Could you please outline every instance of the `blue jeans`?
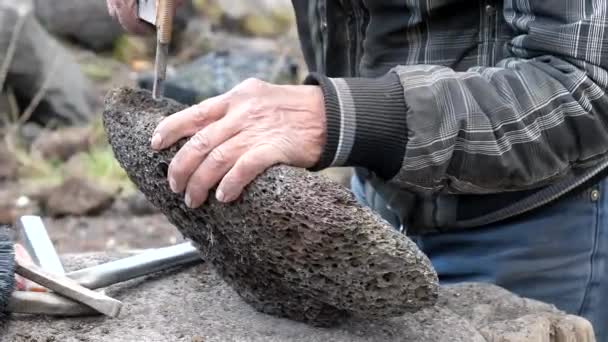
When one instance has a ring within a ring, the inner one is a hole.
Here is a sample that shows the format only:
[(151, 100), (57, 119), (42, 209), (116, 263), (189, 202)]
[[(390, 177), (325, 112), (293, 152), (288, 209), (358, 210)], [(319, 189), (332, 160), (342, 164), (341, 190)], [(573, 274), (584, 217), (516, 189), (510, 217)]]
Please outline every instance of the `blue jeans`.
[[(593, 324), (598, 342), (608, 342), (608, 180), (604, 180), (592, 188), (580, 194), (567, 196), (551, 205), (540, 209), (522, 218), (479, 228), (455, 232), (411, 237), (431, 260), (439, 276), (440, 283), (445, 284), (467, 281), (494, 283), (524, 297), (533, 298), (552, 304), (566, 312), (584, 317)], [(361, 181), (355, 176), (351, 180), (352, 190), (359, 201), (375, 210), (394, 226), (399, 226), (399, 218), (389, 210), (381, 197), (374, 193), (371, 198), (367, 198)]]

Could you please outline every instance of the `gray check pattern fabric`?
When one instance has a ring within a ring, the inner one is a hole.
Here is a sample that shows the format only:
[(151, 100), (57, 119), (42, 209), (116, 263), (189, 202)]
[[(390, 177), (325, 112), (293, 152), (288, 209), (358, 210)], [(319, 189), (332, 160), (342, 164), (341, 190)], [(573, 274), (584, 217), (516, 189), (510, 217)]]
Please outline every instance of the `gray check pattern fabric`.
[(317, 66), (305, 83), (321, 85), (325, 93), (328, 129), (327, 142), (323, 157), (313, 170), (334, 166), (358, 166), (371, 170), (391, 184), (418, 192), (436, 193), (483, 194), (532, 189), (547, 185), (577, 173), (604, 168), (608, 150), (608, 98), (605, 91), (608, 86), (608, 0), (515, 0), (493, 1), (431, 0), (371, 1), (339, 1), (344, 7), (346, 2), (362, 10), (356, 33), (351, 33), (359, 47), (354, 55), (356, 66), (350, 74), (326, 76), (332, 72)]

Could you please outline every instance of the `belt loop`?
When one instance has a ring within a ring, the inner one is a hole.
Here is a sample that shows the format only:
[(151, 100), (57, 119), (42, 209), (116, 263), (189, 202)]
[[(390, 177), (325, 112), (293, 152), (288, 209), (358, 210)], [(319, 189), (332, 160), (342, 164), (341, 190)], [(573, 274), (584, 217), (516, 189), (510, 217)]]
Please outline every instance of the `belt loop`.
[(435, 227), (439, 230), (444, 230), (441, 228), (447, 228), (450, 226), (454, 225), (457, 220), (458, 200), (458, 196), (448, 194), (438, 195), (435, 199), (434, 222)]

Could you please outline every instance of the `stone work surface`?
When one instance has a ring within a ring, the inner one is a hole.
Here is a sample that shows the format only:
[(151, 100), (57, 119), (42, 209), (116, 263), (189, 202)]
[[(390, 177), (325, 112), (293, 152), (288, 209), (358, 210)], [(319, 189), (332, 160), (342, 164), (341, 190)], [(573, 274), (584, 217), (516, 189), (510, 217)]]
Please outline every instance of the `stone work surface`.
[(193, 240), (222, 277), (249, 303), (260, 311), (317, 325), (333, 325), (349, 315), (366, 318), (393, 317), (434, 305), (437, 295), (437, 276), (428, 259), (411, 240), (394, 230), (370, 210), (359, 205), (348, 190), (324, 177), (286, 166), (273, 167), (257, 178), (235, 204), (218, 203), (212, 193), (207, 204), (194, 210), (185, 207), (182, 194), (172, 194), (166, 178), (168, 164), (183, 141), (168, 150), (158, 153), (150, 149), (149, 140), (159, 120), (184, 108), (174, 102), (153, 100), (148, 91), (123, 88), (112, 92), (107, 96), (104, 125), (116, 157), (136, 185), (169, 219), (185, 236)]
[[(0, 342), (42, 342), (51, 341), (76, 342), (121, 341), (170, 342), (294, 342), (298, 341), (315, 342), (510, 342), (594, 342), (590, 324), (580, 317), (567, 315), (544, 303), (519, 297), (499, 287), (488, 284), (470, 283), (439, 288), (439, 301), (435, 306), (399, 317), (383, 320), (349, 319), (339, 326), (328, 328), (318, 328), (305, 324), (260, 313), (247, 304), (205, 263), (186, 268), (169, 271), (119, 284), (106, 289), (107, 294), (122, 301), (125, 305), (120, 316), (115, 319), (98, 316), (82, 318), (56, 318), (35, 316), (15, 315), (0, 329)], [(68, 271), (115, 259), (118, 255), (89, 254), (85, 255), (64, 255), (62, 259)]]

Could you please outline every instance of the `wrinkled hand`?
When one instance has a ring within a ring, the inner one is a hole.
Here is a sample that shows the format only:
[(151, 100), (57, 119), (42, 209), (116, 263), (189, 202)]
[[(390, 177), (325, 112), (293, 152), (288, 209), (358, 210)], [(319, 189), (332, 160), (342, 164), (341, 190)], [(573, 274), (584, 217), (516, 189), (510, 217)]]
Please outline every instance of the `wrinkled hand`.
[[(152, 26), (138, 19), (137, 14), (137, 0), (106, 0), (108, 8), (109, 14), (120, 22), (121, 26), (129, 32), (136, 34), (146, 34), (154, 32)], [(184, 0), (175, 0), (176, 6), (180, 6)]]
[(168, 169), (168, 179), (171, 189), (176, 193), (185, 192), (185, 204), (193, 209), (206, 201), (209, 190), (219, 183), (215, 197), (222, 202), (229, 202), (238, 198), (245, 187), (266, 169), (276, 164), (282, 164), (305, 168), (313, 166), (319, 160), (325, 141), (326, 123), (323, 93), (319, 87), (303, 85), (297, 86), (271, 84), (255, 79), (250, 79), (243, 82), (227, 93), (207, 100), (164, 119), (157, 126), (151, 141), (152, 148), (158, 150), (169, 147), (182, 138), (191, 137), (174, 157)]

